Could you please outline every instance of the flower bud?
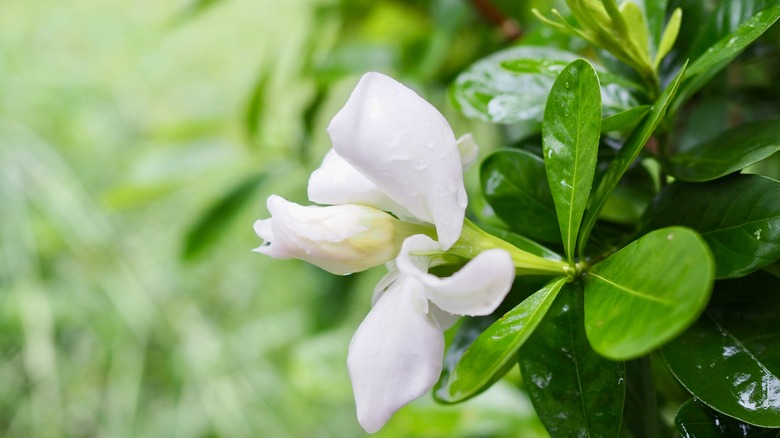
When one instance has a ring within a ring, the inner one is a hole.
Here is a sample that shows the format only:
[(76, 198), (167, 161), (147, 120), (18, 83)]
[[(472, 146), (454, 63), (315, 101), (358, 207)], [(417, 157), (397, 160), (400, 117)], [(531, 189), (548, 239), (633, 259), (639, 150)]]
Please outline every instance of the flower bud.
[(404, 237), (424, 226), (404, 223), (384, 212), (370, 207), (356, 205), (322, 206), (302, 206), (272, 194), (267, 201), (267, 206), (272, 218), (256, 221), (254, 225), (255, 233), (265, 241), (263, 245), (253, 250), (278, 259), (296, 258), (306, 261), (335, 274), (346, 274), (365, 270), (384, 263), (394, 258), (397, 254)]

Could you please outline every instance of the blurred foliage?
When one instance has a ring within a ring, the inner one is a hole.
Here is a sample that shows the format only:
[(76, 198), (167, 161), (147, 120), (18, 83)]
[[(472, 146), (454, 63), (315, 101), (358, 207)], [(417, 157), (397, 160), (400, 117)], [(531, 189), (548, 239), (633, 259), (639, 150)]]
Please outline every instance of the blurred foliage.
[[(363, 435), (356, 421), (345, 361), (348, 341), (366, 311), (378, 272), (337, 279), (298, 261), (277, 262), (249, 252), (260, 243), (250, 228), (254, 220), (267, 214), (261, 206), (266, 193), (279, 193), (294, 201), (305, 198), (305, 180), (329, 147), (324, 128), (362, 72), (377, 69), (415, 86), (440, 108), (445, 108), (445, 88), (457, 73), (482, 55), (508, 45), (507, 19), (531, 28), (529, 7), (549, 8), (547, 1), (517, 2), (318, 0), (200, 0), (172, 3), (77, 0), (68, 2), (7, 0), (0, 14), (0, 371), (0, 434), (7, 436), (203, 436), (346, 437)], [(527, 398), (510, 388), (511, 380), (457, 409), (438, 406), (426, 397), (403, 410), (378, 436), (545, 436)], [(494, 129), (443, 110), (459, 134), (476, 130), (488, 144), (498, 138)]]

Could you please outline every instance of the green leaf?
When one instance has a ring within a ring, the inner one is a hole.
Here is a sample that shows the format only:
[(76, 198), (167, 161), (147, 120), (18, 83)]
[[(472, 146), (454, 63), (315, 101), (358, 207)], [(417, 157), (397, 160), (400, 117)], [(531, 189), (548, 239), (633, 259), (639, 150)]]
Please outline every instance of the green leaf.
[(780, 348), (780, 325), (777, 320), (780, 313), (780, 279), (768, 273), (760, 271), (743, 279), (717, 282), (712, 297), (711, 303), (697, 323), (675, 340), (664, 347), (662, 351), (672, 373), (687, 389), (704, 403), (718, 411), (747, 423), (765, 427), (780, 427)]
[(601, 115), (601, 106), (598, 79), (595, 72), (586, 60), (577, 60), (568, 65), (557, 78), (553, 86), (545, 109), (542, 135), (544, 158), (547, 178), (555, 205), (564, 248), (569, 260), (573, 260), (577, 241), (577, 235), (593, 181), (599, 142)]
[(632, 43), (637, 59), (642, 59), (646, 64), (650, 64), (650, 59), (649, 52), (650, 46), (649, 41), (650, 37), (646, 21), (642, 10), (636, 3), (630, 2), (623, 2), (620, 8), (620, 12), (625, 21), (627, 28), (627, 34)]
[(758, 175), (734, 175), (705, 183), (687, 183), (677, 182), (665, 188), (646, 212), (642, 221), (644, 229), (648, 230), (673, 225), (683, 225), (697, 230), (706, 241), (711, 249), (717, 265), (717, 278), (733, 278), (743, 276), (780, 259), (780, 182)]
[(435, 391), (437, 399), (450, 403), (460, 402), (476, 395), (487, 388), (511, 366), (518, 350), (536, 328), (551, 305), (567, 278), (562, 277), (552, 281), (508, 312), (483, 332), (468, 348), (457, 363), (449, 372), (446, 380), (442, 379), (438, 382)]
[[(771, 5), (777, 0), (732, 0), (713, 2), (702, 2), (698, 0), (677, 1), (685, 12), (685, 16), (694, 15), (694, 20), (686, 24), (698, 24), (698, 26), (690, 26), (695, 33), (689, 42), (691, 45), (685, 56), (691, 59), (695, 59), (701, 56), (712, 46), (727, 35), (732, 33), (746, 21)], [(693, 9), (693, 14), (688, 13)]]
[(663, 436), (659, 429), (661, 422), (659, 415), (658, 401), (652, 366), (649, 356), (645, 356), (625, 363), (626, 385), (626, 394), (623, 415), (623, 421), (622, 430), (630, 432), (630, 436), (638, 438), (649, 437), (647, 438)]
[(642, 119), (650, 110), (650, 105), (642, 105), (614, 114), (605, 118), (601, 122), (601, 132), (604, 133), (617, 131), (624, 132), (630, 132)]
[(678, 411), (675, 418), (675, 427), (682, 438), (780, 438), (780, 431), (773, 429), (766, 429), (744, 423), (712, 410), (693, 397), (683, 404)]
[(648, 33), (649, 33), (650, 53), (656, 53), (661, 37), (666, 19), (667, 0), (637, 0), (637, 2), (642, 8), (647, 21)]
[(668, 54), (676, 41), (680, 28), (682, 16), (682, 11), (680, 8), (676, 8), (670, 17), (659, 44), (658, 49), (653, 62), (653, 67), (657, 70), (658, 67), (663, 58)]
[(589, 436), (598, 437), (617, 436), (620, 428), (626, 386), (624, 364), (605, 359), (592, 350), (586, 338), (583, 320), (582, 290), (569, 282), (560, 292), (537, 329), (520, 350), (518, 360), (525, 387), (539, 417), (551, 436)]
[(584, 251), (586, 242), (602, 208), (623, 175), (640, 152), (663, 118), (669, 105), (685, 75), (685, 64), (675, 78), (664, 91), (654, 104), (642, 123), (635, 129), (626, 141), (616, 157), (610, 164), (591, 197), (583, 221), (582, 229), (579, 235), (579, 244), (580, 252)]
[(694, 231), (680, 227), (670, 227), (649, 233), (593, 266), (585, 278), (585, 325), (588, 339), (595, 350), (606, 357), (618, 360), (631, 359), (647, 353), (673, 338), (695, 321), (707, 303), (714, 278), (714, 264), (708, 248), (701, 237)]
[(740, 24), (735, 30), (725, 36), (712, 46), (707, 49), (703, 54), (692, 62), (688, 70), (688, 78), (682, 86), (672, 106), (672, 112), (675, 113), (682, 103), (697, 91), (716, 74), (730, 62), (749, 45), (761, 35), (780, 18), (780, 6), (774, 6), (761, 11)]
[(200, 255), (212, 245), (216, 243), (223, 234), (230, 229), (228, 225), (250, 200), (265, 178), (263, 174), (247, 177), (206, 210), (186, 233), (182, 255), (183, 259), (193, 259)]
[[(565, 66), (580, 57), (573, 53), (548, 47), (521, 46), (503, 50), (480, 60), (462, 72), (456, 79), (450, 89), (450, 96), (455, 107), (466, 116), (497, 123), (513, 123), (525, 120), (541, 122), (547, 98), (556, 77)], [(641, 93), (641, 87), (629, 81), (603, 71), (599, 71), (604, 112), (610, 114), (632, 108), (640, 104), (634, 94)]]
[[(455, 403), (460, 400), (450, 400), (447, 388), (449, 377), (452, 372), (464, 354), (475, 340), (492, 324), (501, 316), (510, 310), (517, 304), (521, 302), (546, 285), (548, 279), (540, 276), (523, 276), (515, 279), (509, 293), (499, 307), (491, 315), (461, 318), (455, 329), (444, 356), (442, 372), (439, 380), (433, 390), (433, 396), (439, 403)], [(505, 366), (505, 370), (499, 371), (490, 383), (502, 377), (505, 372), (515, 364), (510, 360)]]
[(546, 259), (559, 261), (563, 259), (559, 254), (530, 239), (515, 233), (488, 225), (481, 223), (479, 227), (488, 233), (505, 241), (522, 250)]
[(746, 123), (723, 133), (713, 139), (697, 145), (683, 153), (674, 155), (669, 161), (667, 171), (675, 178), (686, 181), (709, 181), (737, 171), (749, 165), (757, 162), (780, 150), (780, 120), (765, 120)]
[(560, 242), (560, 235), (555, 208), (549, 186), (546, 181), (544, 160), (531, 153), (523, 150), (499, 150), (487, 157), (481, 165), (480, 176), (483, 194), (497, 216), (513, 230), (525, 236), (548, 242)]

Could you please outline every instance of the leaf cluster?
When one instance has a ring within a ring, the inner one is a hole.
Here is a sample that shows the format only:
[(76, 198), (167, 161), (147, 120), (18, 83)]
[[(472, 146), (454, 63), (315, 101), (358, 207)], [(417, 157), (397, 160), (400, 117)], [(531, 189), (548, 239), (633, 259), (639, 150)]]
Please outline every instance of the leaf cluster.
[[(594, 45), (587, 57), (555, 47), (519, 45), (481, 59), (459, 75), (449, 89), (454, 105), (465, 115), (506, 127), (510, 146), (492, 153), (480, 166), (482, 195), (491, 208), (475, 213), (477, 221), (503, 224), (497, 236), (536, 241), (570, 265), (569, 275), (546, 279), (544, 287), (519, 281), (509, 299), (513, 304), (492, 316), (462, 322), (448, 349), (444, 371), (434, 395), (442, 403), (459, 403), (487, 389), (517, 363), (527, 391), (541, 420), (552, 436), (656, 436), (670, 434), (673, 426), (682, 436), (775, 436), (780, 425), (780, 264), (780, 113), (773, 81), (760, 79), (776, 68), (756, 53), (778, 53), (777, 40), (768, 30), (780, 17), (780, 6), (760, 1), (618, 3), (613, 0), (570, 0), (571, 18), (554, 10), (555, 21), (534, 13), (555, 29)], [(678, 408), (674, 424), (665, 423), (662, 411)]]

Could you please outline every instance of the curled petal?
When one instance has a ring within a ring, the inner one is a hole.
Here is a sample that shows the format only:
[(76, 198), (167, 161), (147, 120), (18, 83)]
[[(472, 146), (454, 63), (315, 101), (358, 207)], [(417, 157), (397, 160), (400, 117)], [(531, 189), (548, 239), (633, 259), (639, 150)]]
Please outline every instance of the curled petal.
[(380, 298), (357, 330), (350, 343), (347, 363), (356, 403), (358, 421), (367, 432), (372, 433), (380, 429), (398, 409), (429, 391), (438, 379), (441, 372), (444, 348), (444, 337), (435, 319), (428, 314), (427, 303), (422, 285), (413, 278), (402, 278)]
[(414, 277), (424, 285), (428, 299), (446, 312), (459, 315), (485, 315), (491, 313), (503, 300), (510, 289), (515, 276), (515, 267), (509, 253), (501, 249), (492, 249), (481, 252), (451, 277), (441, 278), (427, 273), (425, 253), (431, 251), (432, 241), (428, 236), (414, 235), (405, 240), (396, 262), (400, 275)]
[(452, 314), (441, 309), (433, 303), (429, 302), (429, 313), (435, 318), (439, 325), (442, 331), (446, 331), (457, 323), (461, 316)]
[(320, 204), (338, 205), (351, 204), (358, 204), (373, 207), (380, 210), (389, 211), (399, 216), (411, 216), (406, 210), (391, 199), (371, 181), (364, 176), (338, 154), (335, 150), (331, 149), (324, 158), (320, 167), (311, 174), (308, 185), (308, 196), (310, 201)]
[(305, 207), (288, 201), (273, 194), (267, 201), (267, 206), (273, 218), (257, 221), (254, 226), (256, 233), (266, 242), (254, 251), (280, 259), (297, 258), (313, 264), (335, 274), (343, 274), (361, 271), (384, 263), (394, 258), (398, 248), (398, 229), (402, 224), (390, 215), (381, 211), (368, 207), (356, 205), (345, 205), (324, 207), (314, 206)]
[[(386, 265), (388, 272), (378, 283), (374, 290), (372, 298), (372, 306), (376, 304), (379, 300), (387, 291), (391, 289), (395, 282), (399, 280), (401, 276), (394, 261), (389, 261)], [(449, 329), (457, 322), (461, 315), (454, 315), (441, 309), (433, 303), (429, 303), (428, 311), (436, 320), (443, 331)], [(427, 265), (427, 260), (421, 262)]]
[(444, 118), (435, 108), (411, 90), (387, 76), (377, 73), (367, 73), (360, 81), (347, 102), (330, 123), (328, 130), (336, 152), (375, 184), (392, 199), (418, 218), (436, 226), (439, 242), (442, 249), (448, 249), (458, 238), (462, 229), (467, 197), (464, 186), (461, 159), (453, 132)]

